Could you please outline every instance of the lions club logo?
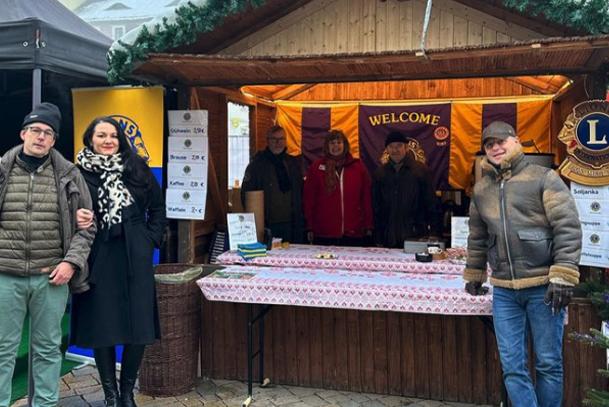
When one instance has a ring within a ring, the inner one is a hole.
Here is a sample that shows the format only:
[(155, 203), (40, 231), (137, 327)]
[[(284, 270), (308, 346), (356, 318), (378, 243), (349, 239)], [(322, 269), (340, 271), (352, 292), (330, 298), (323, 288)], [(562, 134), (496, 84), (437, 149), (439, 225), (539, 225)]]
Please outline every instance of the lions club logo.
[(581, 184), (595, 186), (605, 185), (609, 183), (609, 103), (601, 100), (594, 100), (581, 103), (575, 106), (572, 113), (568, 116), (558, 136), (559, 140), (566, 145), (568, 156), (559, 168), (561, 174), (570, 179)]
[(145, 146), (142, 134), (136, 122), (130, 118), (126, 116), (120, 115), (112, 115), (111, 117), (118, 121), (120, 125), (128, 139), (131, 144), (132, 148), (137, 154), (143, 158), (148, 162), (150, 160), (150, 156)]

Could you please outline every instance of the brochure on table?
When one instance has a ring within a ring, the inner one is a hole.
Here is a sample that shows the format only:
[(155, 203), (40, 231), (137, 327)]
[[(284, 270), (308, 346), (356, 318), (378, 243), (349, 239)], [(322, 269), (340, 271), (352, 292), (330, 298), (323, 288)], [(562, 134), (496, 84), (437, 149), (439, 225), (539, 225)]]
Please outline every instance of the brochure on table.
[(230, 250), (236, 250), (239, 244), (251, 244), (257, 242), (256, 226), (254, 213), (228, 213), (227, 218)]
[(466, 248), (469, 232), (469, 217), (453, 216), (451, 219), (451, 248), (455, 248), (460, 247)]
[(176, 110), (168, 112), (168, 122), (169, 132), (168, 147), (167, 218), (203, 220), (205, 215), (205, 209), (207, 193), (209, 148), (208, 143), (208, 112), (204, 110)]
[(571, 192), (575, 200), (582, 228), (582, 250), (580, 260), (580, 265), (585, 265), (604, 268), (609, 267), (609, 186), (588, 186), (579, 184), (575, 182), (571, 182)]

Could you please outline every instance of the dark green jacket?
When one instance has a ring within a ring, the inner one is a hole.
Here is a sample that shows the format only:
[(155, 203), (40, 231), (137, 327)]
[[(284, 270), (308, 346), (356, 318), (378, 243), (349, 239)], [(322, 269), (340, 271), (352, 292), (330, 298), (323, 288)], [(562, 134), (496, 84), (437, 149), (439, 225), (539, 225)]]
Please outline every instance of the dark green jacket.
[(475, 185), (470, 207), (468, 257), (464, 278), (468, 281), (486, 281), (487, 261), (492, 271), (491, 284), (506, 288), (519, 289), (547, 284), (550, 279), (558, 278), (575, 285), (579, 280), (578, 264), (581, 250), (581, 227), (574, 201), (567, 187), (554, 170), (525, 162), (523, 153), (519, 151), (506, 159), (498, 170), (484, 158), (482, 162), (483, 178)]

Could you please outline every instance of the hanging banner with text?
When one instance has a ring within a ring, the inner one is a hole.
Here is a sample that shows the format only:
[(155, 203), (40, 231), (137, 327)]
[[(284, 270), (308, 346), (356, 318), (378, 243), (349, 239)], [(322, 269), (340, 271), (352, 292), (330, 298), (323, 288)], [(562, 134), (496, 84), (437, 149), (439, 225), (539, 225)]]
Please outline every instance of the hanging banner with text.
[(537, 152), (550, 152), (551, 97), (531, 97), (449, 101), (435, 101), (423, 104), (410, 102), (376, 103), (370, 102), (350, 103), (314, 104), (299, 102), (277, 102), (277, 113), (276, 122), (285, 129), (288, 154), (301, 157), (305, 168), (322, 155), (324, 137), (329, 130), (341, 130), (349, 140), (351, 155), (361, 159), (371, 174), (386, 158), (384, 142), (386, 135), (393, 131), (402, 131), (408, 138), (408, 147), (419, 161), (424, 161), (432, 172), (435, 190), (458, 189), (468, 190), (472, 184), (473, 167), (476, 155), (480, 150), (482, 129), (497, 119), (513, 125), (521, 141), (531, 142)]
[(360, 105), (359, 113), (360, 158), (369, 170), (376, 168), (383, 159), (386, 137), (390, 132), (399, 131), (406, 135), (408, 142), (408, 147), (417, 159), (426, 163), (429, 168), (433, 178), (435, 189), (449, 189), (448, 178), (448, 171), (450, 144), (450, 120), (451, 104), (437, 104), (435, 105), (405, 106), (372, 106)]
[(83, 148), (82, 135), (91, 121), (100, 116), (110, 116), (118, 121), (135, 151), (146, 160), (158, 181), (162, 185), (164, 117), (163, 110), (163, 87), (112, 87), (110, 88), (94, 88), (72, 89), (74, 116), (74, 148), (75, 156)]

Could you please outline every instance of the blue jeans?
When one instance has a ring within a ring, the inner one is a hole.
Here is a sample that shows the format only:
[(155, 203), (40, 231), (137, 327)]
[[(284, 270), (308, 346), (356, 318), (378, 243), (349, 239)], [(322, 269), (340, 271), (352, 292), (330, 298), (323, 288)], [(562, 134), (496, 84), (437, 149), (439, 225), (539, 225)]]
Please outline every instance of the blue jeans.
[[(543, 304), (547, 285), (517, 290), (493, 287), (493, 319), (505, 385), (513, 407), (560, 407), (562, 402), (563, 384), (562, 345), (565, 309), (553, 316), (550, 305)], [(527, 340), (527, 326), (530, 327), (535, 355), (536, 383), (534, 387), (528, 368)]]

